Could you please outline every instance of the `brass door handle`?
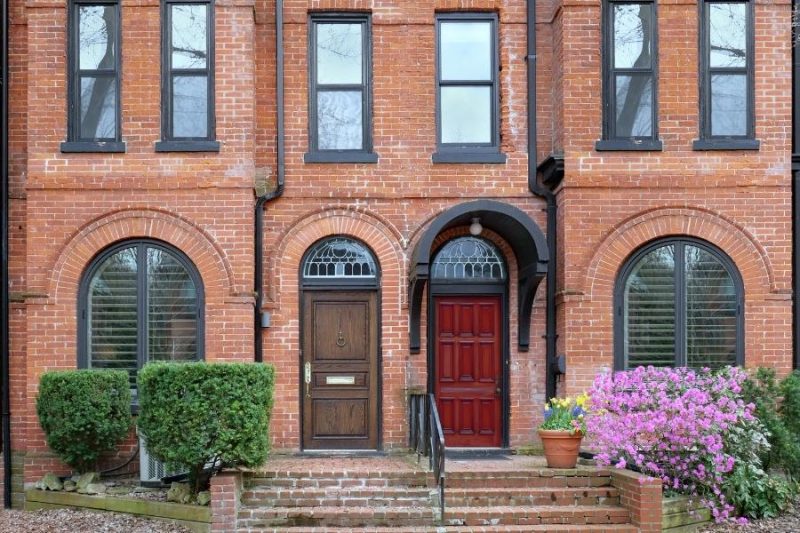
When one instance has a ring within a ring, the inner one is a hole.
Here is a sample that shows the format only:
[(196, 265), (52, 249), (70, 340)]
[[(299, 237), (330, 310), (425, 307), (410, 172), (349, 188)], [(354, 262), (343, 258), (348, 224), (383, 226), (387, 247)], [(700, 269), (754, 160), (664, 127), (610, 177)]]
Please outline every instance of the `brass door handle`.
[(304, 379), (306, 387), (306, 396), (310, 398), (311, 396), (311, 392), (310, 388), (312, 376), (312, 370), (310, 362), (306, 362), (304, 366)]

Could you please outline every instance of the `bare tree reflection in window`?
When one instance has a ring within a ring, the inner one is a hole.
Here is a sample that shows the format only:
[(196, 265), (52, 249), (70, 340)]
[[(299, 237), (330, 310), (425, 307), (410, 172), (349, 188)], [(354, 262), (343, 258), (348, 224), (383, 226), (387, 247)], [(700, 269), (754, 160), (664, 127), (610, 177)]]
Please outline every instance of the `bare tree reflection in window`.
[(86, 5), (78, 7), (79, 31), (79, 46), (80, 96), (80, 139), (115, 139), (117, 126), (116, 121), (116, 74), (117, 6)]
[(623, 70), (615, 74), (615, 99), (616, 137), (650, 137), (653, 132), (652, 116), (653, 98), (653, 77), (651, 69), (653, 60), (652, 39), (653, 9), (651, 4), (614, 4), (613, 9), (614, 39), (614, 59), (613, 68)]

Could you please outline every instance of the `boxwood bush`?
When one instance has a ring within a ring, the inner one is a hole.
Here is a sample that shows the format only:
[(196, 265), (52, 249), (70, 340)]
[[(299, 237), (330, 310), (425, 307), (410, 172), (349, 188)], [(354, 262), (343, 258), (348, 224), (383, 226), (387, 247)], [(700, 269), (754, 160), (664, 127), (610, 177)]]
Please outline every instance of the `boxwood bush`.
[(148, 452), (171, 467), (188, 470), (191, 491), (195, 494), (207, 488), (211, 473), (205, 465), (213, 464), (253, 467), (258, 466), (266, 460), (269, 449), (269, 423), (273, 399), (274, 369), (269, 365), (240, 363), (173, 363), (156, 362), (145, 365), (138, 375), (140, 410), (138, 421), (139, 430), (146, 440)]
[(48, 372), (41, 376), (36, 407), (40, 424), (45, 433), (48, 446), (67, 464), (82, 473), (92, 470), (101, 454), (114, 448), (129, 432), (131, 425), (131, 398), (128, 374), (124, 371), (110, 370), (73, 370)]

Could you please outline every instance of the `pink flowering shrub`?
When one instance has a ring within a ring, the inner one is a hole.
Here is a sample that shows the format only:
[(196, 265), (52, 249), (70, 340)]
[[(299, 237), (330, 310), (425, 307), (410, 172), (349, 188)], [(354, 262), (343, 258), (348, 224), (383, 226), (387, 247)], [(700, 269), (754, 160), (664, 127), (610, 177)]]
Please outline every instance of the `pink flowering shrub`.
[(741, 397), (742, 384), (748, 375), (736, 367), (713, 373), (707, 369), (701, 370), (641, 367), (635, 370), (597, 375), (590, 394), (592, 415), (587, 419), (588, 430), (599, 452), (596, 457), (597, 463), (622, 468), (629, 465), (647, 475), (662, 479), (665, 490), (696, 496), (712, 513), (717, 523), (733, 517), (734, 506), (726, 500), (723, 487), (726, 477), (732, 473), (736, 459), (726, 447), (725, 438), (731, 428), (751, 426), (755, 422), (752, 404), (745, 404)]

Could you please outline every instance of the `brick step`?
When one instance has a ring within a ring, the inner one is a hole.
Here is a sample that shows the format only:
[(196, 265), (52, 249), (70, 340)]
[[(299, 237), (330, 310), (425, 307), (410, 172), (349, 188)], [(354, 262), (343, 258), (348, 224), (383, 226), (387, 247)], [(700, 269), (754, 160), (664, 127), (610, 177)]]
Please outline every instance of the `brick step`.
[(511, 506), (529, 506), (546, 505), (555, 506), (578, 505), (620, 505), (619, 491), (612, 487), (566, 487), (562, 488), (540, 487), (516, 488), (452, 488), (448, 487), (445, 492), (447, 506), (466, 507)]
[(592, 471), (583, 469), (573, 470), (551, 470), (540, 471), (490, 471), (448, 472), (446, 476), (446, 487), (451, 488), (499, 488), (539, 488), (543, 487), (552, 488), (579, 487), (606, 487), (611, 485), (611, 479), (610, 472), (603, 470)]
[(299, 489), (256, 487), (244, 491), (242, 495), (242, 503), (248, 506), (296, 507), (345, 506), (395, 506), (408, 507), (418, 505), (431, 505), (431, 489), (427, 488), (385, 487), (329, 487), (324, 489), (310, 488)]
[(302, 526), (325, 527), (329, 526), (342, 528), (392, 526), (430, 526), (434, 524), (436, 512), (431, 505), (408, 507), (346, 507), (338, 506), (316, 507), (279, 507), (267, 508), (263, 507), (241, 508), (238, 514), (238, 528), (246, 530), (250, 528), (264, 528), (280, 526)]
[(628, 524), (630, 520), (629, 512), (624, 508), (617, 506), (609, 506), (592, 505), (588, 506), (508, 506), (486, 507), (447, 507), (444, 525), (467, 526), (484, 526), (513, 525), (528, 526), (561, 524), (566, 525), (613, 524)]
[(427, 487), (435, 485), (431, 476), (424, 472), (415, 473), (391, 472), (333, 472), (327, 471), (323, 473), (315, 472), (290, 472), (283, 471), (272, 473), (268, 472), (249, 475), (245, 479), (245, 488), (265, 487), (278, 488), (297, 488), (360, 487)]
[(629, 524), (577, 525), (569, 525), (547, 524), (548, 525), (500, 526), (439, 526), (417, 527), (376, 527), (354, 528), (306, 527), (261, 527), (240, 527), (237, 531), (241, 533), (249, 532), (256, 533), (395, 533), (507, 533), (530, 532), (567, 533), (638, 533), (638, 528)]

